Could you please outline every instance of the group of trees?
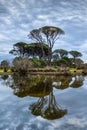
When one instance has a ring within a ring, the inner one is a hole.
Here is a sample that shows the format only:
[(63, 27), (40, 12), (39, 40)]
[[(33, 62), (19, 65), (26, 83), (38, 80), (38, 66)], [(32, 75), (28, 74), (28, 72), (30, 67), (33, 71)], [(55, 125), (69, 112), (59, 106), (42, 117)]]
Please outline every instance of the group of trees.
[[(64, 31), (61, 29), (57, 27), (49, 26), (44, 26), (44, 27), (30, 31), (29, 36), (28, 34), (29, 39), (31, 39), (36, 42), (31, 43), (27, 44), (29, 43), (19, 42), (13, 45), (13, 49), (9, 52), (12, 54), (23, 58), (36, 58), (40, 60), (42, 59), (43, 60), (48, 63), (47, 64), (47, 65), (51, 66), (53, 62), (57, 65), (66, 64), (68, 65), (72, 63), (73, 64), (75, 65), (76, 64), (76, 60), (78, 59), (79, 63), (80, 63), (84, 62), (80, 59), (77, 58), (83, 56), (82, 55), (80, 52), (74, 50), (70, 51), (69, 51), (62, 49), (57, 49), (53, 51), (53, 47), (57, 39), (58, 40), (60, 36), (60, 35), (64, 34)], [(73, 58), (69, 58), (69, 53), (72, 57)], [(56, 61), (58, 62), (55, 62)]]
[[(35, 43), (33, 44), (29, 44), (28, 47), (25, 43), (19, 44), (21, 45), (17, 44), (16, 43), (16, 51), (15, 50), (15, 46), (14, 44), (14, 49), (11, 51), (9, 52), (13, 54), (18, 54), (24, 57), (24, 56), (28, 56), (28, 57), (32, 55), (33, 57), (36, 56), (37, 56), (41, 59), (43, 56), (43, 59), (46, 59), (47, 57), (49, 65), (51, 65), (52, 55), (52, 51), (54, 44), (61, 34), (64, 34), (64, 31), (61, 29), (57, 27), (49, 26), (44, 26), (44, 27), (37, 29), (35, 29), (31, 31), (30, 32), (28, 36), (30, 40), (31, 39), (35, 41)], [(17, 48), (21, 48), (19, 49), (17, 49)]]
[[(47, 44), (41, 43), (30, 43), (30, 44), (22, 42), (19, 42), (13, 45), (13, 49), (10, 52), (10, 53), (19, 57), (21, 58), (18, 58), (17, 58), (13, 60), (13, 63), (16, 63), (14, 62), (15, 60), (17, 64), (19, 61), (19, 59), (26, 59), (27, 63), (28, 63), (28, 62), (27, 58), (28, 59), (33, 59), (34, 62), (36, 58), (37, 60), (42, 61), (42, 59), (45, 63), (49, 63), (49, 46)], [(78, 58), (82, 56), (83, 55), (79, 52), (74, 50), (70, 51), (69, 51), (62, 49), (57, 49), (53, 51), (51, 55), (51, 64), (55, 65), (56, 63), (56, 67), (58, 64), (59, 66), (62, 65), (68, 65), (68, 66), (72, 64), (73, 65), (77, 65), (78, 62), (80, 64), (84, 62), (80, 59)], [(72, 55), (71, 56), (71, 57), (68, 56)], [(16, 60), (18, 59), (18, 61)]]
[(39, 43), (32, 43), (28, 44), (23, 42), (19, 42), (13, 45), (13, 49), (8, 53), (15, 55), (16, 55), (23, 58), (33, 58), (38, 57), (39, 59), (43, 59), (41, 58), (46, 59), (48, 56), (48, 45), (47, 44)]
[[(68, 51), (63, 49), (59, 49), (53, 50), (54, 45), (57, 40), (59, 39), (60, 35), (64, 34), (64, 31), (61, 29), (57, 27), (49, 26), (44, 26), (44, 27), (37, 29), (31, 30), (28, 36), (28, 38), (33, 40), (35, 42), (31, 43), (19, 42), (13, 45), (13, 49), (8, 53), (15, 55), (16, 57), (17, 58), (13, 59), (13, 66), (15, 66), (17, 70), (17, 68), (23, 68), (21, 69), (27, 68), (34, 65), (34, 67), (39, 67), (55, 65), (56, 66), (73, 66), (73, 64), (75, 68), (78, 64), (82, 64), (84, 62), (78, 57), (80, 57), (83, 55), (79, 52), (74, 50)], [(5, 63), (1, 63), (1, 67), (5, 68), (5, 72), (8, 65), (7, 65), (6, 61), (2, 61)], [(69, 56), (71, 55), (72, 57)], [(27, 66), (29, 67), (26, 67)]]

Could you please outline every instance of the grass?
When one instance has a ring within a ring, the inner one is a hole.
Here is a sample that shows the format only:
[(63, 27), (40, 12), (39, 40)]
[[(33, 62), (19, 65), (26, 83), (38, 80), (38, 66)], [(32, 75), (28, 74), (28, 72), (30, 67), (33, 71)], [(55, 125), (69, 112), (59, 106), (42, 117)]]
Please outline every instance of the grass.
[[(0, 73), (4, 73), (4, 69), (0, 69)], [(10, 74), (11, 70), (12, 69), (8, 69), (7, 73), (8, 71)]]
[(83, 70), (81, 69), (71, 68), (68, 70), (72, 73), (73, 72), (82, 73)]
[[(64, 68), (61, 69), (61, 67), (56, 68), (52, 67), (50, 68), (29, 68), (28, 72), (29, 70), (29, 74), (30, 73), (34, 72), (35, 74), (39, 73), (38, 74), (42, 72), (43, 73), (44, 71), (47, 75), (49, 73), (54, 74), (58, 73), (61, 74), (65, 72), (72, 74), (75, 74), (76, 71), (76, 74), (80, 74), (84, 72), (83, 71), (82, 69), (70, 68), (67, 70)], [(5, 74), (12, 73), (11, 69), (7, 69), (9, 70), (6, 72), (4, 72), (4, 69), (0, 69), (0, 74)]]
[(9, 68), (7, 72), (11, 72), (11, 68), (10, 70)]
[(4, 69), (0, 69), (0, 73), (3, 73), (4, 71)]

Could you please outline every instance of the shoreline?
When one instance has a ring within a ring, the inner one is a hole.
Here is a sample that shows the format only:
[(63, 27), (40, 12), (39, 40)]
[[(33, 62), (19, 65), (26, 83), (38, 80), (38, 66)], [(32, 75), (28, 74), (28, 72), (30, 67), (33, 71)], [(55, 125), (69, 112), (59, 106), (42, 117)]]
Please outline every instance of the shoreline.
[[(62, 76), (69, 76), (82, 75), (87, 75), (87, 73), (77, 72), (41, 72), (39, 71), (35, 72), (31, 71), (33, 72), (29, 72), (26, 74), (35, 75), (49, 75)], [(19, 72), (0, 72), (0, 75), (10, 75), (17, 74)]]
[(0, 72), (0, 75), (11, 75), (15, 73), (12, 72)]

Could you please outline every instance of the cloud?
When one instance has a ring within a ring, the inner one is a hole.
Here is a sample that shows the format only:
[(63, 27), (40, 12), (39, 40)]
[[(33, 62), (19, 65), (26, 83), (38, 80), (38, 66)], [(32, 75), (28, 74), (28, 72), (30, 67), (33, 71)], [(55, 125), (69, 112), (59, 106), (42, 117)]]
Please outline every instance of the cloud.
[(83, 50), (84, 51), (86, 51), (87, 49), (87, 40), (83, 41), (83, 42), (80, 46), (79, 48)]
[[(62, 37), (65, 39), (61, 39), (59, 40), (60, 44), (55, 44), (54, 49), (56, 45), (56, 47), (66, 49), (66, 48), (71, 49), (77, 48), (77, 46), (79, 47), (78, 50), (81, 50), (80, 46), (87, 40), (86, 33), (87, 35), (87, 28), (86, 30), (87, 22), (87, 7), (86, 9), (87, 0), (82, 1), (80, 0), (78, 3), (78, 0), (55, 0), (43, 0), (35, 2), (37, 1), (35, 0), (20, 0), (22, 1), (14, 0), (9, 0), (9, 2), (5, 0), (0, 0), (0, 43), (9, 44), (9, 46), (15, 43), (16, 42), (23, 41), (28, 42), (29, 40), (27, 36), (30, 30), (41, 27), (47, 25), (56, 26), (62, 28), (65, 32), (65, 37)], [(85, 55), (86, 53), (86, 51), (83, 45), (84, 53)]]
[(68, 123), (69, 125), (73, 125), (80, 128), (83, 128), (87, 126), (87, 121), (86, 120), (82, 118), (83, 119), (75, 118), (70, 118), (72, 119), (68, 119)]

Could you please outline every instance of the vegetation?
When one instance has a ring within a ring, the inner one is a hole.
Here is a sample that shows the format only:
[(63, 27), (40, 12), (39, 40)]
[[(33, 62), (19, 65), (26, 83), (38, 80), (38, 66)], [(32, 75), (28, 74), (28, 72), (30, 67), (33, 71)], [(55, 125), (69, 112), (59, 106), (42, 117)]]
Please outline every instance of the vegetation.
[(1, 66), (0, 64), (1, 69), (5, 72), (7, 72), (9, 68), (9, 62), (7, 60), (3, 60), (2, 62), (1, 60)]
[(28, 96), (37, 97), (37, 100), (36, 100), (30, 104), (29, 108), (32, 114), (36, 116), (40, 116), (46, 119), (51, 120), (57, 119), (62, 117), (67, 114), (68, 110), (61, 107), (61, 106), (58, 102), (58, 101), (55, 96), (54, 93), (53, 89), (54, 87), (59, 90), (62, 89), (66, 89), (70, 87), (74, 88), (78, 88), (82, 86), (84, 81), (84, 77), (82, 76), (73, 76), (75, 77), (69, 76), (65, 76), (67, 77), (61, 76), (37, 76), (33, 75), (33, 76), (28, 75), (24, 76), (20, 76), (19, 73), (16, 73), (11, 76), (3, 75), (0, 77), (3, 79), (5, 84), (11, 88), (12, 88), (14, 95), (15, 95), (22, 98)]
[[(64, 34), (64, 31), (61, 29), (57, 27), (49, 26), (44, 26), (44, 27), (37, 29), (32, 30), (29, 34), (30, 35), (28, 35), (30, 39), (36, 40), (37, 42), (45, 44), (43, 43), (46, 43), (47, 44), (49, 48), (48, 49), (49, 53), (48, 54), (49, 56), (48, 57), (49, 65), (51, 65), (52, 55), (52, 49), (54, 45), (54, 44), (61, 34)], [(42, 49), (43, 55), (44, 57), (43, 47), (42, 45)]]
[[(13, 48), (9, 53), (23, 58), (31, 58), (29, 57), (35, 58), (36, 57), (40, 59), (46, 59), (48, 56), (48, 47), (49, 49), (48, 45), (41, 43), (32, 43), (28, 44), (23, 42), (19, 42), (15, 44), (14, 43)], [(43, 52), (42, 50), (43, 47)], [(44, 57), (43, 55), (44, 52)]]
[[(39, 68), (36, 70), (45, 71), (60, 71), (61, 69), (61, 72), (65, 70), (69, 70), (71, 73), (74, 72), (82, 72), (86, 73), (87, 64), (86, 66), (80, 57), (82, 56), (81, 52), (74, 50), (69, 51), (67, 50), (61, 49), (57, 49), (53, 51), (53, 49), (55, 42), (59, 39), (60, 35), (64, 34), (64, 31), (61, 29), (57, 27), (49, 26), (45, 26), (38, 29), (31, 30), (28, 36), (28, 37), (34, 41), (36, 41), (31, 43), (19, 42), (14, 44), (13, 47), (13, 48), (9, 53), (16, 56), (13, 60), (12, 63), (11, 67), (9, 63), (7, 60), (5, 60), (1, 61), (0, 66), (0, 73), (4, 71), (4, 72), (8, 72), (7, 71), (10, 70), (9, 72), (17, 72), (23, 75), (24, 75), (28, 72), (32, 70), (36, 71), (35, 70), (37, 69), (30, 69), (33, 68)], [(66, 69), (69, 68), (74, 68), (73, 71), (70, 69)], [(40, 68), (45, 68), (43, 69), (38, 69)], [(80, 71), (77, 70), (80, 69)]]

